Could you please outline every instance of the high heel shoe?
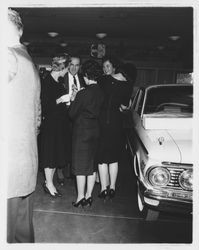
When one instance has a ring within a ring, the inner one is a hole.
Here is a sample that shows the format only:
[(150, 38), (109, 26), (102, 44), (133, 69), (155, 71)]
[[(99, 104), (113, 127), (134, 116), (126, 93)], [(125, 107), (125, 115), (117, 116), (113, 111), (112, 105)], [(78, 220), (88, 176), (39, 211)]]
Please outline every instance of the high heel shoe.
[(106, 189), (102, 191), (98, 196), (100, 198), (104, 199), (105, 200), (107, 198), (108, 194), (108, 190)]
[(55, 194), (59, 197), (63, 196), (62, 195), (62, 194), (57, 188)]
[(79, 206), (84, 207), (86, 204), (86, 200), (87, 199), (83, 198), (78, 202), (72, 202), (72, 205), (75, 207), (81, 207)]
[(114, 198), (115, 194), (115, 190), (114, 189), (110, 189), (108, 193), (108, 195), (110, 199)]
[(86, 206), (90, 206), (91, 208), (92, 205), (93, 199), (94, 198), (90, 197), (86, 199)]
[(63, 178), (59, 178), (57, 175), (57, 182), (60, 186), (64, 186), (65, 182), (65, 179)]
[(49, 194), (52, 198), (57, 198), (58, 196), (56, 193), (53, 195), (48, 188), (44, 182), (43, 186), (43, 190), (44, 188), (45, 193)]

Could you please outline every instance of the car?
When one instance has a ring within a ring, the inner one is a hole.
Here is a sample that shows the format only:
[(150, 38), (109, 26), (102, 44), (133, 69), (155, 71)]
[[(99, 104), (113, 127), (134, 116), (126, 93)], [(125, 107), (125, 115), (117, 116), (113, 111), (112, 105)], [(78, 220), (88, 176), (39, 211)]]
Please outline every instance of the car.
[(137, 181), (137, 204), (140, 212), (144, 216), (146, 220), (157, 220), (159, 216), (160, 212), (164, 212), (179, 213), (192, 215), (193, 171), (192, 142), (192, 127), (193, 105), (193, 84), (165, 84), (163, 85), (157, 85), (145, 86), (138, 88), (137, 92), (132, 100), (130, 108), (127, 114), (128, 121), (127, 138), (127, 146), (130, 152), (132, 164)]

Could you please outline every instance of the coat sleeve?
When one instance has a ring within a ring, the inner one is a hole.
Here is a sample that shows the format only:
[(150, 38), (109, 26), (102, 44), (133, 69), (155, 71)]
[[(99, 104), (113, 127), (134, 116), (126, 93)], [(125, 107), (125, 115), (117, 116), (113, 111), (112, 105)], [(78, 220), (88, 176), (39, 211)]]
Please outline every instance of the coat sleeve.
[(86, 97), (85, 96), (85, 90), (83, 89), (84, 90), (80, 90), (77, 94), (75, 99), (71, 104), (69, 110), (69, 115), (73, 121), (76, 117), (77, 117), (83, 108), (84, 106), (84, 101)]
[(52, 95), (52, 91), (49, 85), (49, 77), (46, 77), (41, 83), (41, 101), (42, 113), (42, 117), (44, 117), (48, 114), (52, 112), (55, 108), (56, 104), (56, 101)]
[(11, 49), (8, 49), (8, 82), (11, 82), (12, 80), (15, 76), (17, 72), (17, 59), (14, 53)]
[(39, 132), (38, 130), (41, 124), (41, 112), (42, 114), (41, 109), (41, 100), (40, 96), (41, 92), (41, 84), (39, 76), (38, 77), (37, 79), (38, 83), (38, 89), (36, 97), (36, 119), (37, 125), (36, 123), (37, 128), (37, 132)]
[(121, 105), (122, 104), (126, 106), (130, 105), (129, 104), (129, 103), (131, 96), (132, 93), (131, 88), (129, 85), (130, 84), (124, 83), (125, 84), (126, 84), (123, 89), (122, 101)]

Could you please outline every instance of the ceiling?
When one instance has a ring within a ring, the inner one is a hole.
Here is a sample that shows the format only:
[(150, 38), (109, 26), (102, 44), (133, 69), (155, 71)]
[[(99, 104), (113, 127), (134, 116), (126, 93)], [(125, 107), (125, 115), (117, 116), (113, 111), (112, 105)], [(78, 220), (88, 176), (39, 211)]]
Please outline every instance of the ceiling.
[[(192, 67), (193, 55), (193, 7), (100, 7), (96, 8), (92, 7), (68, 8), (63, 8), (14, 8), (21, 14), (24, 25), (24, 34), (22, 40), (29, 43), (28, 48), (32, 56), (48, 57), (58, 52), (65, 51), (71, 53), (76, 52), (81, 55), (85, 56), (90, 54), (90, 47), (92, 43), (97, 43), (100, 41), (96, 37), (96, 33), (104, 32), (108, 35), (101, 41), (106, 45), (107, 51), (116, 54), (124, 59), (145, 60), (170, 60), (182, 62), (187, 67)], [(48, 36), (49, 31), (59, 32), (58, 36), (53, 38)], [(179, 40), (173, 41), (168, 36), (180, 36)], [(61, 45), (63, 42), (68, 44), (64, 48)]]

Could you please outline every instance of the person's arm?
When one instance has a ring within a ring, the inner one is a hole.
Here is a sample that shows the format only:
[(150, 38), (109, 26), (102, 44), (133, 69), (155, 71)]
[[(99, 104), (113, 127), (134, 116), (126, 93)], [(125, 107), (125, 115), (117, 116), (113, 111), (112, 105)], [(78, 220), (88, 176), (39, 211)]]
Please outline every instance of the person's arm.
[(41, 123), (41, 101), (40, 97), (41, 91), (41, 84), (39, 76), (38, 76), (37, 80), (38, 92), (37, 90), (36, 101), (36, 120), (37, 134), (39, 134), (39, 131)]
[(86, 97), (85, 95), (85, 91), (83, 90), (80, 91), (79, 90), (73, 102), (72, 101), (69, 109), (69, 113), (70, 117), (74, 120), (79, 114), (84, 106), (84, 102)]
[(124, 85), (122, 100), (121, 104), (119, 110), (120, 108), (121, 113), (122, 112), (129, 110), (131, 103), (131, 89), (128, 83), (127, 82), (125, 87)]
[(48, 114), (54, 111), (57, 105), (55, 95), (54, 97), (53, 89), (51, 89), (50, 80), (51, 82), (50, 77), (46, 77), (45, 79), (41, 81), (41, 100), (42, 114), (43, 118)]
[(17, 72), (17, 59), (14, 53), (11, 49), (8, 49), (8, 82), (11, 82), (14, 78)]

